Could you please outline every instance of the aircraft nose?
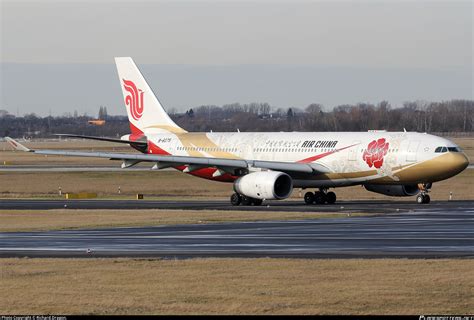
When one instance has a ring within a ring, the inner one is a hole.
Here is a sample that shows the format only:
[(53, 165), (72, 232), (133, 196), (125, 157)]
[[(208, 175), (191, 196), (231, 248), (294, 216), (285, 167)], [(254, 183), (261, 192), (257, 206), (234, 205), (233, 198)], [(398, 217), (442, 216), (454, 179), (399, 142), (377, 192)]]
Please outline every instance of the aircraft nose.
[(460, 172), (467, 168), (469, 164), (469, 160), (465, 154), (461, 152), (457, 152), (459, 153), (451, 153), (452, 156), (450, 160), (450, 166), (454, 172), (455, 171)]

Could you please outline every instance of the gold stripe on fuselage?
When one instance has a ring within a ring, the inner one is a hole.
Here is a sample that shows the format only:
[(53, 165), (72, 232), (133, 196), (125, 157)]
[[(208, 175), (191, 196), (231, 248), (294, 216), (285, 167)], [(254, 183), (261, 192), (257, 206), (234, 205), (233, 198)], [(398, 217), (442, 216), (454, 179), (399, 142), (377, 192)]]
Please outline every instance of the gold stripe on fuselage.
[[(220, 147), (209, 139), (205, 133), (185, 133), (181, 134), (175, 134), (181, 143), (186, 149), (186, 150), (190, 156), (199, 157), (205, 157), (207, 154), (217, 158), (234, 159), (240, 159), (239, 157), (229, 152), (225, 151)], [(205, 149), (201, 151), (197, 150), (196, 151), (196, 147)]]
[(165, 130), (171, 133), (178, 134), (182, 133), (186, 133), (188, 132), (181, 128), (168, 125), (154, 125), (143, 128), (146, 130), (147, 129), (160, 129)]
[[(392, 169), (393, 174), (390, 176), (385, 176), (371, 180), (367, 179), (367, 183), (374, 184), (408, 184), (424, 182), (434, 182), (444, 180), (456, 175), (465, 169), (468, 165), (468, 161), (464, 154), (450, 152), (422, 162), (394, 167)], [(365, 171), (350, 173), (332, 173), (315, 176), (315, 180), (331, 180), (346, 179), (369, 178), (378, 174), (376, 170)]]
[(468, 163), (466, 156), (462, 153), (448, 152), (435, 158), (411, 165), (406, 166), (392, 175), (396, 177), (400, 180), (395, 182), (391, 177), (387, 176), (376, 179), (370, 182), (376, 184), (400, 184), (400, 182), (407, 183), (432, 182), (440, 181), (451, 177), (461, 172), (467, 167)]
[(367, 177), (373, 176), (377, 174), (377, 170), (368, 170), (370, 171), (351, 172), (337, 173), (333, 173), (319, 174), (313, 177), (313, 179), (318, 180), (325, 180), (323, 181), (331, 180), (352, 179), (362, 178)]

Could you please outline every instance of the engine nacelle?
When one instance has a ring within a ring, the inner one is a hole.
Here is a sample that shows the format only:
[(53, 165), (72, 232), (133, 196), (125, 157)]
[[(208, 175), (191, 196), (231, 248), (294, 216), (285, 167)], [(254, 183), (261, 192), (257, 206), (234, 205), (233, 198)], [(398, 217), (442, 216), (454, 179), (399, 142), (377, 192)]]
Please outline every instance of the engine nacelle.
[(234, 190), (238, 193), (256, 199), (275, 199), (280, 200), (289, 197), (293, 188), (293, 183), (291, 177), (286, 173), (275, 171), (262, 171), (258, 172), (250, 173), (237, 179), (234, 183)]
[(390, 196), (413, 196), (419, 193), (419, 189), (417, 185), (365, 185), (366, 190), (373, 192)]

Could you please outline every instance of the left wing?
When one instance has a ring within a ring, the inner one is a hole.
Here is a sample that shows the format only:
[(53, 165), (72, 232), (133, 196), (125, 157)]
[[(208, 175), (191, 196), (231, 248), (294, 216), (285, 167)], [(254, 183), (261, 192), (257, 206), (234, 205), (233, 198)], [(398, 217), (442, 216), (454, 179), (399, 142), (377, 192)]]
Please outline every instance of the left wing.
[(147, 150), (148, 145), (146, 141), (141, 139), (136, 141), (120, 139), (111, 138), (81, 135), (73, 134), (53, 134), (60, 137), (69, 137), (86, 139), (93, 140), (103, 141), (128, 144), (134, 148), (139, 151), (144, 152)]
[(238, 170), (245, 171), (251, 168), (257, 168), (273, 170), (290, 173), (303, 173), (308, 174), (329, 173), (330, 171), (325, 167), (319, 164), (313, 163), (296, 163), (286, 162), (268, 161), (233, 159), (199, 157), (164, 155), (120, 153), (98, 152), (86, 152), (59, 150), (39, 150), (29, 149), (11, 138), (5, 137), (6, 141), (17, 150), (22, 151), (45, 155), (57, 155), (83, 157), (89, 157), (106, 158), (112, 160), (122, 160), (122, 168), (130, 167), (140, 162), (152, 162), (156, 163), (153, 169), (158, 169), (170, 167), (187, 166), (187, 172), (209, 167), (214, 167), (235, 175), (240, 175)]

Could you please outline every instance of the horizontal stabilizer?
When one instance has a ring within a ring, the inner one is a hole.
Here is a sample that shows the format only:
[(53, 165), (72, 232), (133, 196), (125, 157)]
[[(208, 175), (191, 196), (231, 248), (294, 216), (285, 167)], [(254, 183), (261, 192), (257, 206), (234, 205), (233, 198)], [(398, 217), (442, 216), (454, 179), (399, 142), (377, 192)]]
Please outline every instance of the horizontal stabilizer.
[(30, 149), (29, 149), (13, 139), (9, 137), (5, 137), (5, 140), (16, 150), (20, 151), (29, 152), (34, 151)]

